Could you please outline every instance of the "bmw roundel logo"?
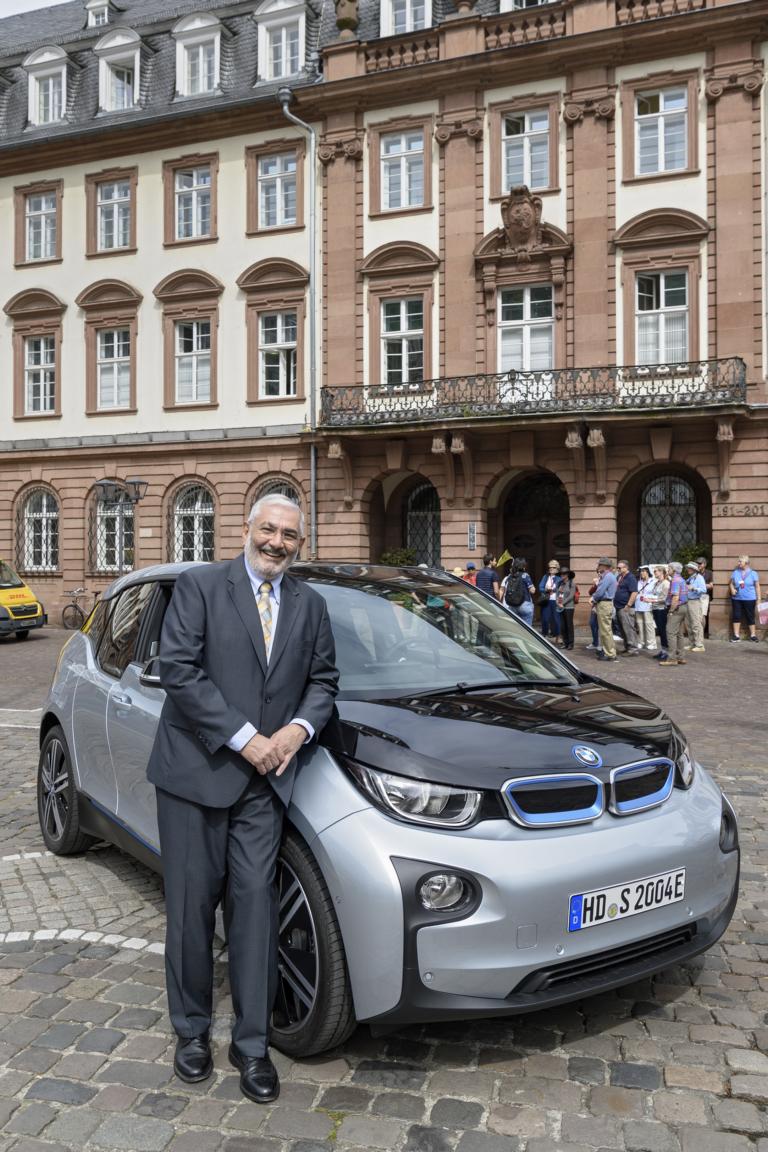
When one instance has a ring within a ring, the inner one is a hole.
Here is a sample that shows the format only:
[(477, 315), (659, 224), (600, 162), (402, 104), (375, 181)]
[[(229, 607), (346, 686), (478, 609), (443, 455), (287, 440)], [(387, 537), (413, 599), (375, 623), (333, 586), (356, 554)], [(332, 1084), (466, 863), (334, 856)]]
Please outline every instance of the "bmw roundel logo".
[(602, 758), (596, 750), (586, 745), (574, 745), (572, 749), (572, 754), (577, 761), (582, 765), (589, 768), (598, 768), (602, 766), (603, 762)]

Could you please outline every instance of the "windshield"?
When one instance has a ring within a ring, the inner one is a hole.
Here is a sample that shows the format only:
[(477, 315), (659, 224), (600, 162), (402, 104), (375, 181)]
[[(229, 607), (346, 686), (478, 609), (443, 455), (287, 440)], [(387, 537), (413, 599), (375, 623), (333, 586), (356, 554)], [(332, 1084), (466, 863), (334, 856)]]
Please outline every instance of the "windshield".
[(0, 560), (0, 589), (16, 588), (23, 587), (23, 582), (8, 564)]
[(335, 639), (341, 693), (347, 697), (422, 693), (453, 687), (502, 686), (507, 683), (558, 681), (577, 685), (577, 676), (558, 655), (507, 611), (465, 583), (450, 584), (424, 577), (412, 579), (399, 573), (392, 580), (324, 581), (313, 574), (312, 585), (326, 600)]

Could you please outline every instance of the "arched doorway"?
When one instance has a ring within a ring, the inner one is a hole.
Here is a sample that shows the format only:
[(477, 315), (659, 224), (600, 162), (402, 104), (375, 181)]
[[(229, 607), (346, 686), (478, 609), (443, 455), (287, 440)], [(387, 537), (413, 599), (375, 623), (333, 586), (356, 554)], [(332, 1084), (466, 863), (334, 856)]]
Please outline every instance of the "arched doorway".
[(554, 558), (561, 563), (570, 563), (570, 507), (567, 492), (558, 477), (547, 471), (528, 475), (515, 482), (508, 492), (502, 508), (503, 545), (515, 558), (524, 557), (533, 578), (538, 579), (546, 570), (547, 561)]
[(698, 544), (707, 545), (711, 540), (711, 494), (705, 481), (692, 469), (667, 464), (645, 469), (629, 480), (621, 491), (617, 507), (618, 557), (627, 559), (633, 567), (641, 563), (668, 562), (679, 549)]
[(403, 541), (405, 547), (415, 552), (415, 563), (439, 567), (441, 555), (441, 521), (439, 496), (433, 485), (428, 481), (424, 481), (409, 491), (403, 502)]

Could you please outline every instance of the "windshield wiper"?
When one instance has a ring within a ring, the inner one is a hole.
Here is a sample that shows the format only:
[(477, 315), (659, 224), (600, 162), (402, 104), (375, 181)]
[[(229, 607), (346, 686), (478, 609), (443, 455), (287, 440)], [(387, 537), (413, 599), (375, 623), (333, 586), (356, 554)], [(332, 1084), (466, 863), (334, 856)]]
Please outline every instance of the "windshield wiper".
[(466, 694), (486, 690), (511, 689), (535, 687), (549, 687), (558, 686), (579, 687), (569, 681), (560, 679), (545, 680), (541, 679), (507, 679), (503, 680), (472, 683), (460, 681), (435, 689), (424, 691), (418, 691), (405, 694), (411, 698), (419, 698), (437, 696), (456, 691)]

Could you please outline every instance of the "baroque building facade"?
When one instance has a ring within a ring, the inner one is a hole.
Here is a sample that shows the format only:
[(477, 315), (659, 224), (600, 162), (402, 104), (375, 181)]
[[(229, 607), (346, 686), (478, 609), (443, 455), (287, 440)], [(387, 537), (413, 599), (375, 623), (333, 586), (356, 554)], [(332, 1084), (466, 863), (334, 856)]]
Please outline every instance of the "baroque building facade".
[[(376, 561), (383, 552), (410, 546), (418, 561), (451, 566), (508, 549), (539, 574), (552, 556), (569, 563), (586, 584), (599, 554), (652, 563), (698, 541), (711, 548), (722, 613), (727, 574), (744, 551), (758, 568), (768, 560), (765, 163), (768, 0), (367, 0), (326, 4), (285, 0), (182, 0), (169, 11), (156, 0), (72, 0), (52, 10), (0, 20), (0, 221), (7, 268), (0, 351), (0, 552), (20, 568), (52, 610), (72, 584), (101, 589), (122, 568), (167, 560), (224, 558), (236, 552), (243, 515), (262, 491), (294, 493), (310, 520), (310, 550), (323, 560)], [(143, 500), (104, 503), (97, 481), (146, 480)]]

